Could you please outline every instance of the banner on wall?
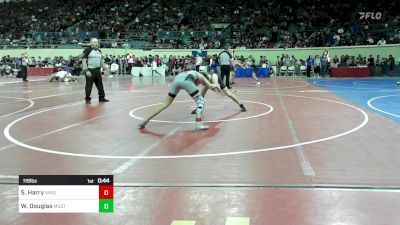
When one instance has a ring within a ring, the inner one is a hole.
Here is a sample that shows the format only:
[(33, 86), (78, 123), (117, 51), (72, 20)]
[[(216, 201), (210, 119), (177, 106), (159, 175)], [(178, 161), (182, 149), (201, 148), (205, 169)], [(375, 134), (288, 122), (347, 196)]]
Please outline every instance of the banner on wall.
[(207, 51), (200, 51), (202, 52), (199, 51), (192, 51), (192, 55), (193, 57), (197, 57), (197, 56), (199, 53), (200, 52), (201, 55), (204, 60), (207, 56)]

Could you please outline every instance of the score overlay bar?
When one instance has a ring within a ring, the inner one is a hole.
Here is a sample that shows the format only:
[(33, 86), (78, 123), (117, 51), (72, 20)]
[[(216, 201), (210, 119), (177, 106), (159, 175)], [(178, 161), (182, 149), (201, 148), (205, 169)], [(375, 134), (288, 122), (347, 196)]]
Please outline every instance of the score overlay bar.
[(113, 175), (21, 175), (19, 178), (19, 187), (18, 191), (19, 201), (19, 212), (22, 213), (112, 213), (114, 210), (114, 196)]

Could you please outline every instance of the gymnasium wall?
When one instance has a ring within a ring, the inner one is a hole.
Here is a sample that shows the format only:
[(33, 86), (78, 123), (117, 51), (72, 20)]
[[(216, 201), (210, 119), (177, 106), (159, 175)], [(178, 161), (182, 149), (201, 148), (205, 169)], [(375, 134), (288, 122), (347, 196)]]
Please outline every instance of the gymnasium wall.
[[(262, 49), (240, 50), (235, 50), (235, 55), (242, 55), (246, 57), (252, 55), (257, 61), (260, 56), (265, 56), (270, 60), (275, 61), (276, 57), (285, 54), (294, 55), (298, 58), (306, 59), (310, 55), (321, 55), (325, 48), (324, 46), (320, 48), (299, 48), (277, 49)], [(374, 56), (379, 55), (382, 57), (386, 57), (391, 53), (396, 59), (400, 59), (400, 44), (394, 44), (396, 45), (376, 46), (355, 46), (333, 47), (328, 48), (333, 58), (336, 55), (356, 55), (361, 54), (368, 57), (371, 53)], [(69, 57), (70, 55), (75, 56), (80, 55), (84, 49), (2, 49), (0, 52), (0, 57), (3, 57), (4, 55), (19, 56), (24, 52), (27, 51), (30, 56), (52, 57), (57, 56)], [(170, 54), (175, 55), (191, 55), (192, 50), (175, 49), (162, 49), (147, 51), (136, 49), (102, 49), (103, 54), (120, 55), (128, 53), (132, 53), (137, 56), (158, 55), (162, 56), (164, 55), (169, 56)], [(212, 54), (217, 54), (222, 50), (207, 50), (209, 55)]]

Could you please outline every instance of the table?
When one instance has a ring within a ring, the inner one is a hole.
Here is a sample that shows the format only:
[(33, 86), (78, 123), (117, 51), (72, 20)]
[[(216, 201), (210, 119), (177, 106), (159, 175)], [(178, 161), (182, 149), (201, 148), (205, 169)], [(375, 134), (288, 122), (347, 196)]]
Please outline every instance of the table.
[(369, 77), (371, 74), (369, 68), (365, 67), (364, 68), (350, 67), (342, 67), (338, 68), (331, 68), (331, 76), (334, 77)]
[(54, 72), (54, 68), (42, 68), (28, 67), (27, 70), (27, 75), (30, 76), (47, 76), (53, 73)]
[[(140, 73), (144, 76), (152, 76), (152, 71), (151, 67), (132, 67), (131, 71), (131, 75), (134, 76), (139, 76), (140, 74)], [(161, 76), (165, 76), (165, 67), (163, 66), (159, 67), (157, 67), (156, 71), (161, 74)], [(160, 76), (160, 75), (156, 73), (154, 73), (154, 76)]]
[[(250, 67), (251, 68), (242, 68), (240, 67), (236, 69), (235, 73), (235, 77), (251, 77), (253, 72), (254, 68)], [(267, 68), (258, 68), (256, 75), (258, 77), (268, 77), (269, 75), (269, 69)]]

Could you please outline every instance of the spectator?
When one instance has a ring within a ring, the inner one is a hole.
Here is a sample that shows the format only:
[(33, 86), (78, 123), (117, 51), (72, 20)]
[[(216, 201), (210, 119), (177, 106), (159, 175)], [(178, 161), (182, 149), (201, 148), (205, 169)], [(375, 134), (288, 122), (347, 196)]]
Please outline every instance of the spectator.
[(376, 75), (375, 74), (375, 61), (373, 56), (371, 54), (368, 59), (368, 67), (372, 76)]
[(375, 72), (376, 75), (381, 75), (382, 72), (381, 67), (381, 62), (380, 55), (377, 55), (377, 57), (375, 63), (376, 74)]
[(327, 75), (328, 69), (328, 56), (327, 54), (323, 54), (322, 58), (321, 59), (321, 73), (322, 77), (325, 77), (326, 73)]
[(391, 55), (389, 55), (388, 61), (390, 76), (394, 75), (393, 74), (393, 73), (395, 66), (395, 60), (393, 56)]
[(339, 62), (340, 62), (338, 57), (336, 54), (332, 61), (333, 63), (332, 62), (332, 67), (335, 68), (339, 67)]
[(6, 76), (12, 76), (12, 72), (11, 67), (9, 64), (5, 64), (1, 66), (0, 69), (0, 75), (1, 77)]
[(356, 60), (356, 63), (355, 64), (359, 67), (361, 67), (363, 64), (363, 58), (361, 54), (359, 54)]
[(200, 70), (200, 66), (202, 65), (203, 61), (201, 54), (201, 52), (198, 52), (196, 58), (195, 69), (198, 73)]
[(320, 55), (316, 55), (314, 61), (314, 72), (317, 78), (321, 77), (320, 76), (321, 68), (321, 60), (319, 56)]
[(158, 66), (156, 57), (154, 57), (151, 63), (152, 75), (153, 77), (155, 72), (157, 74), (160, 76), (162, 75), (157, 71)]
[(382, 37), (378, 42), (377, 44), (378, 46), (382, 46), (386, 45), (386, 40)]
[(306, 63), (307, 70), (306, 71), (307, 77), (310, 77), (310, 74), (314, 65), (314, 62), (312, 57), (310, 56), (312, 55), (310, 55), (307, 60)]
[(381, 61), (381, 69), (383, 76), (386, 76), (388, 72), (388, 59), (384, 57), (383, 57)]
[(367, 44), (372, 45), (374, 44), (374, 41), (372, 37), (370, 35), (367, 40)]
[(340, 36), (336, 33), (333, 38), (333, 42), (334, 41), (332, 46), (334, 47), (335, 46), (339, 45), (341, 39)]

